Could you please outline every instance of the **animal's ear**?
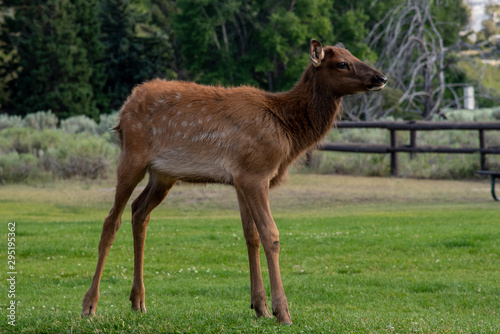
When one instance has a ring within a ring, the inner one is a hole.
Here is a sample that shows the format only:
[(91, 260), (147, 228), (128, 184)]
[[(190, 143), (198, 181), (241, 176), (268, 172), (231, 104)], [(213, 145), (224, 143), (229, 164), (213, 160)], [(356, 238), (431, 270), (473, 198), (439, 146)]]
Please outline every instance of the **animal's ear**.
[(342, 44), (344, 43), (339, 42), (334, 46), (337, 47), (341, 48), (346, 49), (344, 45)]
[(310, 43), (310, 58), (314, 67), (318, 67), (321, 63), (321, 62), (324, 58), (325, 54), (322, 45), (318, 40), (312, 39)]

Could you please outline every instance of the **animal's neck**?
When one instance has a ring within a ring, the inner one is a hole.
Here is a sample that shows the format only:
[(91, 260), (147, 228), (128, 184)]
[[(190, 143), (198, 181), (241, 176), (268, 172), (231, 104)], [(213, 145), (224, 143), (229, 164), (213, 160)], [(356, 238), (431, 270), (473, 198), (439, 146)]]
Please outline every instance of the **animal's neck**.
[(330, 91), (318, 82), (314, 69), (311, 65), (304, 73), (299, 82), (288, 92), (279, 94), (280, 106), (275, 111), (276, 115), (280, 118), (287, 129), (289, 135), (292, 142), (294, 154), (298, 154), (318, 143), (328, 132), (331, 128), (335, 119), (338, 114), (342, 99), (336, 92)]

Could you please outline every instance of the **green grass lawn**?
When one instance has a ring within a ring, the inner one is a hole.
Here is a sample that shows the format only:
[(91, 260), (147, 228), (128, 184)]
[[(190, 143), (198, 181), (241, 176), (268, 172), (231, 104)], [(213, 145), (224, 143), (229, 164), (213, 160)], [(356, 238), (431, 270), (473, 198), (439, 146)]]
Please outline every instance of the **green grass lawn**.
[[(7, 250), (7, 222), (16, 221), (16, 328), (8, 325), (8, 287), (6, 279), (0, 281), (0, 332), (51, 333), (416, 333), (500, 333), (500, 205), (490, 198), (488, 181), (475, 182), (439, 181), (296, 174), (281, 188), (272, 192), (271, 206), (280, 231), (282, 276), (294, 326), (279, 326), (274, 319), (257, 319), (250, 307), (250, 283), (246, 249), (234, 192), (230, 187), (177, 185), (161, 206), (154, 211), (149, 225), (145, 256), (146, 314), (132, 313), (128, 299), (133, 277), (133, 251), (129, 209), (124, 214), (123, 223), (108, 257), (101, 285), (101, 297), (96, 316), (84, 319), (80, 317), (82, 299), (90, 285), (97, 258), (97, 246), (103, 221), (112, 204), (113, 184), (56, 183), (46, 186), (0, 186), (0, 203), (2, 254)], [(264, 282), (270, 297), (267, 267), (262, 254)], [(7, 259), (4, 255), (3, 277), (7, 278)]]

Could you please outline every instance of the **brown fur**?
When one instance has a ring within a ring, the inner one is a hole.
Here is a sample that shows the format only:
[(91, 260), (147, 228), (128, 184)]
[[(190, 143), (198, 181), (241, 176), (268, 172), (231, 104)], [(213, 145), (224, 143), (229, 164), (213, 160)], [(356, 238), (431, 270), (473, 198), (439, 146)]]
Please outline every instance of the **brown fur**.
[(362, 63), (342, 47), (322, 46), (318, 41), (312, 40), (310, 57), (312, 61), (295, 87), (288, 92), (274, 94), (250, 87), (226, 88), (200, 85), (189, 82), (154, 80), (136, 87), (122, 108), (119, 123), (116, 129), (120, 138), (122, 151), (117, 168), (118, 179), (115, 203), (104, 223), (99, 250), (99, 259), (92, 285), (84, 299), (82, 315), (93, 314), (97, 305), (99, 284), (106, 256), (121, 223), (121, 214), (132, 191), (148, 170), (151, 177), (146, 188), (132, 205), (135, 261), (133, 285), (131, 295), (132, 309), (145, 311), (145, 293), (142, 276), (144, 241), (151, 211), (162, 201), (177, 180), (199, 183), (220, 183), (232, 185), (236, 188), (250, 261), (252, 305), (258, 316), (270, 316), (265, 299), (265, 293), (260, 272), (259, 249), (262, 241), (268, 261), (271, 283), (273, 311), (281, 324), (291, 322), (279, 271), (279, 234), (269, 209), (268, 189), (279, 184), (285, 177), (288, 166), (304, 152), (317, 144), (331, 128), (338, 114), (343, 95), (382, 89), (387, 80), (382, 74)]

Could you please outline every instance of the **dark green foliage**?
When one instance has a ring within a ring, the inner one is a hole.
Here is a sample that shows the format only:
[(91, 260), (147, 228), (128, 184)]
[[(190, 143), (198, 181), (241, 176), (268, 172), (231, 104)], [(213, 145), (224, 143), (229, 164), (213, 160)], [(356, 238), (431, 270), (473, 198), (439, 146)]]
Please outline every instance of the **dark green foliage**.
[[(167, 76), (169, 73), (164, 66), (169, 56), (170, 44), (167, 36), (152, 29), (145, 24), (149, 18), (148, 14), (139, 12), (137, 8), (133, 7), (130, 0), (102, 0), (99, 17), (102, 23), (101, 32), (101, 40), (105, 47), (107, 80), (104, 86), (104, 91), (111, 100), (111, 109), (118, 109), (129, 94), (134, 85), (139, 84), (148, 79)], [(143, 26), (142, 33), (137, 30), (139, 25)]]
[[(102, 112), (109, 112), (108, 109), (110, 97), (104, 92), (103, 88), (107, 77), (104, 47), (99, 39), (101, 28), (101, 22), (98, 17), (100, 0), (94, 1), (84, 1), (75, 3), (75, 9), (78, 14), (76, 18), (76, 23), (80, 29), (80, 35), (87, 53), (87, 58), (92, 70), (92, 74), (89, 79), (89, 82), (92, 87), (93, 95), (93, 99), (98, 109)], [(95, 115), (90, 115), (96, 120), (98, 119)], [(78, 114), (72, 114), (73, 116)]]
[(173, 17), (173, 30), (180, 45), (183, 60), (191, 78), (201, 82), (234, 85), (245, 83), (259, 86), (271, 90), (280, 90), (287, 89), (297, 81), (308, 60), (306, 52), (310, 38), (314, 37), (333, 43), (333, 29), (329, 15), (332, 1), (288, 1), (284, 3), (271, 1), (265, 2), (251, 1), (245, 4), (235, 1), (225, 2), (206, 0), (201, 7), (199, 1), (182, 0), (177, 2), (178, 10)]
[[(244, 84), (256, 86), (273, 91), (287, 90), (296, 83), (308, 62), (307, 50), (310, 38), (316, 38), (327, 44), (342, 42), (357, 57), (373, 65), (381, 56), (384, 45), (369, 44), (367, 37), (374, 27), (385, 18), (385, 22), (393, 9), (404, 4), (417, 5), (415, 1), (390, 0), (386, 1), (361, 0), (354, 2), (327, 0), (245, 1), (237, 0), (97, 0), (87, 1), (49, 0), (41, 2), (6, 0), (0, 5), (0, 23), (2, 27), (0, 37), (0, 107), (11, 113), (25, 114), (42, 110), (51, 110), (61, 119), (77, 115), (85, 115), (97, 121), (100, 113), (106, 113), (119, 108), (134, 86), (155, 77), (176, 78), (204, 83), (234, 86)], [(467, 22), (468, 9), (460, 0), (432, 3), (430, 8), (445, 47), (453, 45), (458, 39), (458, 33)], [(403, 92), (396, 91), (380, 105), (392, 112), (399, 113), (396, 96)], [(452, 82), (464, 82), (463, 75), (451, 69), (446, 72)], [(366, 118), (379, 117), (365, 110)], [(453, 94), (445, 97), (452, 100)]]
[(431, 9), (435, 17), (440, 32), (443, 38), (443, 42), (445, 46), (450, 46), (456, 43), (459, 32), (464, 29), (469, 20), (470, 10), (463, 0), (451, 0), (450, 1), (432, 2), (432, 6)]
[(6, 0), (4, 6), (14, 7), (15, 17), (6, 18), (6, 29), (1, 39), (17, 52), (17, 60), (8, 66), (18, 77), (11, 84), (13, 93), (12, 102), (18, 113), (25, 114), (39, 110), (50, 109), (60, 118), (81, 114), (96, 118), (98, 114), (97, 103), (102, 103), (103, 97), (93, 93), (100, 90), (99, 85), (103, 78), (103, 67), (99, 65), (102, 52), (96, 37), (99, 32), (99, 23), (96, 16), (97, 0), (56, 1), (50, 0), (40, 4), (29, 1), (14, 1)]

